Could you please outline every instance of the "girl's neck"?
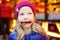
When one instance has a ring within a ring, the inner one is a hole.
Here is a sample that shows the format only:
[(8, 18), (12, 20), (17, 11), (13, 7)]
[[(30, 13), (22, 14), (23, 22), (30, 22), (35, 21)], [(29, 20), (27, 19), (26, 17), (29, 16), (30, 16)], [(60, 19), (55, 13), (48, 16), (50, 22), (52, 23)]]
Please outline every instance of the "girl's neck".
[(25, 34), (30, 34), (32, 29), (31, 28), (28, 28), (24, 29)]

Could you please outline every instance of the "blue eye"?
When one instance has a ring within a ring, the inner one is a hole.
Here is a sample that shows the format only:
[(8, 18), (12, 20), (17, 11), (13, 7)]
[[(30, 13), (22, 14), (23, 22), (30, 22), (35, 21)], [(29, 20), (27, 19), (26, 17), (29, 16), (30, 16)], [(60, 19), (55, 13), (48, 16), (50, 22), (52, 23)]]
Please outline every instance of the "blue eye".
[(23, 13), (19, 15), (25, 15)]
[(28, 13), (31, 14), (33, 13)]

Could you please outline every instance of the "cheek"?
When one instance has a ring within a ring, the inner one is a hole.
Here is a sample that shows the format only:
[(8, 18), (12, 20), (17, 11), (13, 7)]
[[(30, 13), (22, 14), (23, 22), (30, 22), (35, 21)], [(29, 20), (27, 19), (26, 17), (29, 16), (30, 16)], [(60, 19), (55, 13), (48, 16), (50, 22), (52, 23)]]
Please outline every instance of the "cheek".
[(21, 22), (23, 18), (24, 17), (18, 16), (18, 21)]
[(35, 20), (35, 17), (30, 17), (32, 22), (36, 21)]

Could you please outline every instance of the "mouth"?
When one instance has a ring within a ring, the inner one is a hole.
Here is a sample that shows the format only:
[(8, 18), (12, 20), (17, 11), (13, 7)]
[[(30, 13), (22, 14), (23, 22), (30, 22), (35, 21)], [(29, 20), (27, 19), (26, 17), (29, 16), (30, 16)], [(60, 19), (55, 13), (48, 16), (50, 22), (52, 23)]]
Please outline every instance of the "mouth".
[(20, 22), (23, 23), (31, 23), (31, 21), (26, 21), (24, 22)]
[(25, 24), (23, 23), (27, 24), (32, 22), (31, 21), (27, 21), (25, 22), (21, 22), (21, 24)]
[(31, 24), (31, 21), (24, 21), (26, 22), (22, 22), (20, 23), (24, 26), (25, 25)]

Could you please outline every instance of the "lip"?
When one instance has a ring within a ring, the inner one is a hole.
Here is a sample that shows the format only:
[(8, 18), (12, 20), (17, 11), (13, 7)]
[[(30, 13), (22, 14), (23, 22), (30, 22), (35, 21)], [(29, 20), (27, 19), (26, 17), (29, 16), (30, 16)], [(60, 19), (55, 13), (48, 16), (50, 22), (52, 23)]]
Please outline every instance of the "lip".
[(26, 25), (31, 23), (31, 21), (24, 21), (26, 22), (21, 22), (22, 25)]

